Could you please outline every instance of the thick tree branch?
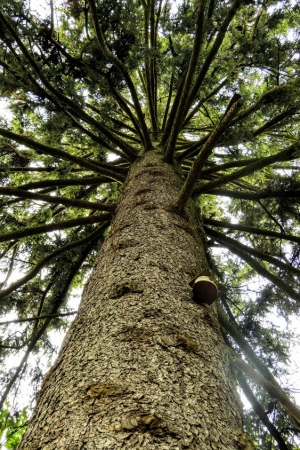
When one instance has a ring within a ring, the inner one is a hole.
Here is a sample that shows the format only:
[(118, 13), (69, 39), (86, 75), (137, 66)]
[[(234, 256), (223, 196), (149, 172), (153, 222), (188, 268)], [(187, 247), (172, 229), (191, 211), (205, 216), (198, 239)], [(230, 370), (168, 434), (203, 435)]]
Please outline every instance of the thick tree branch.
[(298, 427), (300, 427), (300, 410), (288, 397), (282, 390), (280, 390), (259, 373), (250, 366), (240, 357), (236, 355), (234, 358), (236, 364), (239, 369), (244, 373), (256, 384), (266, 391), (273, 398), (279, 401), (296, 422)]
[(251, 159), (241, 159), (237, 161), (232, 161), (222, 164), (215, 164), (211, 167), (203, 170), (202, 172), (202, 176), (205, 176), (213, 174), (227, 169), (230, 168), (242, 167), (247, 166), (259, 160), (261, 158), (255, 158)]
[(288, 295), (295, 300), (300, 301), (300, 294), (293, 289), (293, 288), (278, 277), (265, 268), (262, 263), (258, 262), (247, 253), (240, 250), (234, 245), (228, 243), (226, 236), (222, 235), (211, 229), (205, 226), (206, 233), (211, 236), (230, 250), (242, 259), (256, 271), (260, 275), (264, 277), (270, 281)]
[(10, 259), (10, 262), (8, 270), (5, 278), (0, 284), (0, 292), (7, 283), (12, 273), (14, 265), (17, 252), (18, 248), (18, 245), (15, 245), (13, 249), (13, 253)]
[(275, 96), (287, 95), (294, 92), (296, 87), (300, 86), (300, 80), (296, 79), (293, 83), (289, 83), (284, 85), (276, 86), (272, 88), (267, 91), (259, 98), (257, 102), (239, 114), (237, 116), (233, 121), (233, 125), (243, 120), (256, 111), (266, 102), (271, 102)]
[(273, 376), (266, 365), (262, 361), (256, 354), (252, 348), (248, 343), (241, 333), (228, 319), (226, 315), (222, 309), (218, 306), (218, 316), (220, 324), (225, 331), (230, 335), (249, 361), (253, 363), (258, 371), (271, 383), (279, 389), (281, 389), (280, 385)]
[[(187, 116), (182, 125), (182, 128), (186, 127), (190, 122), (194, 116), (205, 102), (217, 94), (226, 84), (228, 80), (228, 76), (226, 78), (222, 80), (220, 84), (215, 88), (203, 99), (198, 101), (196, 105), (192, 110)], [(180, 160), (184, 158), (184, 156), (180, 155)]]
[(227, 15), (221, 25), (218, 33), (214, 43), (210, 51), (201, 67), (199, 74), (191, 91), (186, 105), (185, 115), (187, 110), (191, 107), (197, 97), (200, 88), (210, 67), (212, 62), (216, 55), (224, 39), (229, 25), (232, 20), (243, 2), (243, 0), (235, 0), (229, 10)]
[(165, 110), (165, 118), (164, 116), (165, 127), (163, 128), (163, 132), (160, 144), (163, 148), (166, 145), (173, 125), (178, 107), (180, 99), (180, 94), (182, 89), (183, 89), (185, 77), (184, 79), (184, 72), (183, 75), (180, 79), (179, 81), (179, 85), (175, 92), (175, 96), (172, 102), (172, 96), (173, 90), (170, 86), (169, 92), (170, 100), (170, 104), (168, 105), (168, 109), (171, 103), (172, 105), (170, 112), (167, 118), (167, 113)]
[(289, 448), (285, 442), (277, 428), (272, 424), (263, 408), (257, 400), (255, 396), (249, 386), (245, 378), (242, 373), (242, 371), (238, 369), (237, 378), (240, 385), (247, 399), (251, 404), (254, 411), (257, 415), (264, 425), (268, 430), (270, 434), (274, 438), (277, 443), (280, 450), (289, 450)]
[(217, 187), (228, 183), (255, 172), (276, 162), (281, 161), (285, 161), (295, 159), (300, 157), (300, 142), (296, 142), (286, 149), (273, 155), (267, 157), (261, 158), (257, 161), (244, 168), (219, 178), (211, 182), (205, 183), (200, 186), (196, 187), (193, 192), (195, 194), (200, 194), (205, 193)]
[[(16, 198), (12, 200), (8, 200), (4, 202), (3, 201), (0, 205), (0, 208), (6, 207), (10, 205), (22, 202), (22, 198)], [(56, 190), (55, 187), (49, 187), (44, 189), (43, 189), (39, 192), (42, 194), (52, 192)]]
[(189, 62), (187, 71), (185, 75), (184, 83), (181, 91), (179, 101), (176, 107), (175, 119), (172, 125), (171, 131), (166, 145), (165, 154), (165, 160), (171, 162), (175, 151), (175, 146), (178, 135), (179, 134), (181, 125), (185, 117), (187, 101), (188, 96), (195, 73), (199, 56), (203, 42), (203, 28), (205, 6), (205, 2), (201, 0), (198, 6), (198, 12), (196, 22), (196, 26), (193, 50)]
[(19, 230), (13, 232), (0, 235), (0, 242), (4, 242), (9, 241), (13, 239), (20, 239), (24, 237), (31, 236), (48, 232), (52, 231), (61, 230), (87, 224), (99, 223), (107, 221), (111, 219), (111, 214), (108, 213), (99, 215), (94, 215), (87, 217), (83, 217), (76, 219), (60, 222), (39, 226), (34, 227), (30, 227)]
[(155, 99), (154, 84), (153, 61), (152, 63), (153, 57), (150, 57), (150, 52), (155, 50), (154, 43), (154, 1), (150, 0), (149, 5), (145, 2), (142, 2), (143, 7), (144, 11), (144, 31), (146, 55), (145, 56), (145, 93), (146, 91), (150, 115), (152, 128), (154, 132), (157, 132), (157, 120)]
[(88, 136), (95, 142), (96, 142), (102, 146), (106, 149), (118, 155), (126, 160), (131, 161), (133, 157), (132, 155), (129, 156), (128, 157), (126, 153), (121, 150), (119, 150), (115, 145), (114, 147), (105, 142), (105, 141), (98, 136), (97, 136), (85, 127), (67, 110), (65, 110), (65, 114), (70, 118), (74, 126), (87, 136)]
[(77, 247), (79, 247), (89, 243), (90, 241), (94, 240), (101, 235), (108, 225), (108, 223), (106, 222), (85, 237), (77, 241), (69, 243), (49, 254), (38, 263), (35, 266), (30, 272), (23, 277), (18, 280), (10, 286), (0, 292), (0, 299), (7, 297), (11, 293), (25, 284), (36, 276), (40, 271), (44, 267), (52, 260), (61, 254)]
[(290, 190), (282, 191), (284, 190), (277, 191), (271, 190), (267, 190), (252, 192), (222, 189), (212, 189), (208, 191), (207, 190), (206, 194), (211, 195), (217, 195), (240, 199), (251, 200), (259, 200), (269, 198), (300, 198), (300, 190)]
[(121, 96), (113, 86), (111, 82), (110, 78), (107, 78), (108, 84), (110, 88), (112, 94), (116, 101), (131, 121), (134, 127), (135, 131), (138, 135), (140, 137), (141, 141), (145, 143), (144, 138), (144, 136), (139, 123), (137, 119), (134, 115), (127, 103), (125, 99)]
[(40, 153), (53, 156), (65, 160), (70, 161), (92, 171), (109, 177), (113, 180), (123, 182), (125, 177), (120, 174), (113, 171), (113, 166), (111, 169), (107, 169), (91, 162), (83, 158), (79, 158), (64, 151), (50, 147), (32, 140), (28, 137), (11, 132), (6, 130), (7, 129), (0, 128), (0, 135), (6, 137), (35, 150)]
[(218, 240), (221, 240), (232, 247), (234, 247), (238, 250), (257, 257), (262, 260), (264, 260), (277, 267), (280, 268), (288, 273), (292, 273), (300, 277), (300, 270), (294, 267), (290, 264), (284, 263), (268, 254), (259, 250), (255, 248), (252, 248), (244, 244), (242, 244), (235, 239), (233, 239), (225, 235), (214, 230), (210, 229), (209, 232), (211, 236)]
[(270, 219), (277, 225), (282, 233), (285, 233), (285, 231), (283, 227), (273, 214), (272, 214), (266, 206), (262, 204), (262, 203), (259, 199), (257, 203), (260, 205), (260, 206), (265, 212)]
[(152, 148), (150, 137), (138, 97), (135, 88), (134, 84), (127, 70), (120, 60), (115, 56), (113, 54), (107, 46), (102, 31), (97, 15), (97, 9), (94, 0), (88, 0), (90, 7), (94, 26), (99, 44), (100, 48), (104, 55), (111, 63), (116, 66), (123, 76), (128, 86), (133, 102), (135, 109), (142, 131), (146, 150)]
[(212, 152), (215, 144), (219, 138), (226, 129), (233, 117), (236, 113), (241, 104), (239, 101), (235, 101), (229, 109), (225, 115), (212, 133), (209, 137), (196, 158), (194, 162), (186, 180), (183, 187), (177, 204), (179, 211), (182, 211), (188, 199), (191, 194), (196, 183), (200, 175), (206, 160)]
[(53, 296), (53, 306), (48, 318), (47, 317), (45, 321), (39, 330), (34, 333), (30, 340), (29, 344), (25, 353), (20, 363), (11, 379), (8, 383), (2, 395), (0, 402), (0, 409), (2, 409), (12, 387), (20, 375), (32, 351), (35, 347), (37, 343), (47, 329), (53, 317), (50, 317), (57, 313), (59, 308), (63, 302), (72, 282), (74, 278), (78, 272), (82, 264), (88, 255), (90, 250), (90, 244), (83, 250), (78, 260), (74, 262), (65, 282)]
[(44, 315), (40, 316), (27, 318), (23, 319), (17, 319), (1, 322), (0, 321), (0, 326), (3, 325), (5, 325), (13, 323), (21, 323), (35, 321), (39, 321), (43, 319), (64, 317), (73, 315), (77, 314), (78, 311), (72, 311), (70, 312)]
[(82, 177), (78, 178), (69, 179), (71, 178), (63, 179), (51, 179), (40, 181), (27, 183), (19, 186), (16, 188), (22, 190), (45, 188), (48, 187), (56, 187), (79, 186), (81, 185), (86, 186), (93, 185), (97, 186), (101, 184), (111, 182), (111, 179), (107, 177)]
[[(35, 172), (39, 173), (40, 172), (47, 172), (52, 173), (54, 172), (59, 173), (58, 169), (54, 167), (7, 167), (5, 168), (1, 167), (0, 169), (0, 173), (15, 173), (22, 172), (26, 173), (31, 172), (35, 173)], [(82, 172), (85, 170), (83, 169), (76, 168), (71, 168), (70, 173), (75, 173)], [(105, 182), (111, 181), (111, 178), (107, 179)]]
[[(55, 88), (51, 84), (41, 71), (39, 66), (32, 56), (31, 56), (26, 47), (23, 43), (15, 29), (2, 13), (0, 12), (0, 18), (8, 30), (11, 35), (16, 41), (21, 51), (31, 66), (35, 73), (41, 81), (46, 88), (60, 101), (67, 105), (73, 110), (74, 114), (78, 116), (86, 122), (93, 126), (101, 132), (107, 137), (116, 145), (120, 147), (133, 161), (136, 157), (134, 149), (130, 148), (124, 141), (118, 138), (106, 127), (92, 118), (92, 117), (83, 111), (78, 104), (75, 103), (61, 92)], [(105, 144), (105, 141), (102, 142)]]
[(255, 137), (270, 129), (277, 124), (281, 122), (285, 123), (287, 118), (291, 117), (297, 112), (298, 108), (294, 106), (287, 109), (285, 111), (278, 115), (273, 118), (260, 127), (253, 131), (252, 136)]
[(161, 128), (163, 133), (165, 132), (166, 128), (167, 121), (169, 113), (171, 102), (173, 91), (174, 77), (175, 79), (174, 73), (174, 69), (173, 67), (169, 85), (167, 101), (165, 107), (163, 119)]
[[(177, 146), (178, 153), (177, 156), (178, 161), (180, 161), (185, 160), (194, 156), (197, 156), (201, 150), (203, 146), (207, 141), (211, 135), (207, 135), (201, 139), (200, 140), (193, 143), (189, 142), (182, 146), (181, 147)], [(180, 149), (181, 149), (185, 150), (180, 153), (179, 154)]]
[(42, 194), (30, 192), (24, 190), (11, 188), (4, 188), (0, 187), (0, 194), (4, 194), (3, 195), (30, 199), (43, 201), (48, 203), (59, 204), (72, 207), (88, 209), (96, 211), (108, 211), (113, 212), (115, 209), (115, 205), (107, 203), (96, 203), (88, 201), (79, 200), (73, 199), (69, 199), (64, 197), (50, 196)]
[(243, 225), (237, 224), (233, 224), (228, 222), (213, 220), (215, 219), (204, 218), (204, 224), (218, 227), (225, 228), (242, 231), (252, 234), (256, 234), (264, 236), (274, 237), (280, 239), (292, 241), (300, 244), (300, 237), (297, 236), (284, 234), (285, 233), (274, 232), (270, 230)]

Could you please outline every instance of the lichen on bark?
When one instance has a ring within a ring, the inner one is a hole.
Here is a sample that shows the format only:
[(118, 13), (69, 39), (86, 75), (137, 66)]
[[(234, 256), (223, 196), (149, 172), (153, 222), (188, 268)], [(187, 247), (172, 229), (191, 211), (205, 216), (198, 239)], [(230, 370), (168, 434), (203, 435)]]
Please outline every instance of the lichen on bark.
[(173, 166), (164, 162), (161, 153), (157, 150), (148, 152), (133, 164), (121, 195), (109, 235), (100, 250), (94, 270), (85, 288), (79, 312), (66, 337), (56, 362), (44, 381), (35, 413), (18, 450), (54, 450), (139, 449), (188, 449), (239, 450), (242, 429), (240, 404), (236, 392), (233, 378), (214, 307), (202, 306), (194, 303), (189, 282), (202, 270), (208, 267), (203, 239), (204, 234), (191, 200), (183, 214), (177, 214), (176, 203), (183, 181)]

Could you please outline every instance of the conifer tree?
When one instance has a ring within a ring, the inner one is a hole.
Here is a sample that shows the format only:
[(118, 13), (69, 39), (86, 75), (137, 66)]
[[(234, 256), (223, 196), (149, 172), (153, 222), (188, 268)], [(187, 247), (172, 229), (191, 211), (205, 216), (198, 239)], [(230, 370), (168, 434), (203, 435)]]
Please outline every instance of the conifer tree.
[[(300, 110), (299, 35), (300, 8), (294, 1), (236, 0), (232, 1), (210, 0), (71, 0), (46, 2), (42, 10), (29, 1), (0, 2), (0, 89), (3, 112), (0, 121), (0, 201), (1, 337), (0, 348), (1, 428), (6, 434), (8, 448), (16, 448), (22, 430), (28, 427), (18, 448), (22, 450), (153, 449), (299, 449), (300, 412), (285, 381), (295, 341), (292, 327), (282, 327), (299, 314), (300, 239), (299, 234), (300, 168), (299, 114)], [(19, 405), (25, 380), (34, 390), (39, 389), (44, 372), (42, 363), (56, 351), (51, 339), (53, 331), (66, 331), (76, 312), (57, 359), (45, 377), (31, 419)], [(251, 406), (243, 421), (237, 388)], [(85, 285), (78, 314), (74, 307), (74, 291)], [(19, 362), (8, 370), (4, 367), (14, 354)]]

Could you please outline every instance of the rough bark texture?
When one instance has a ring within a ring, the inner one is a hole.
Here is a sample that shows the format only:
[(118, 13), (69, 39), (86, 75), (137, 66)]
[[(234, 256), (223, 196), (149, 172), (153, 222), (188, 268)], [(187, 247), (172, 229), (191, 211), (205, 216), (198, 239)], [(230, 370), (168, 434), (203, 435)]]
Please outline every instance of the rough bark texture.
[(100, 250), (97, 264), (86, 287), (78, 316), (68, 333), (57, 361), (45, 379), (34, 416), (20, 446), (19, 450), (72, 450), (163, 449), (234, 450), (247, 448), (243, 443), (240, 407), (214, 308), (197, 305), (192, 299), (192, 292), (189, 281), (203, 269), (208, 267), (201, 235), (201, 227), (196, 223), (192, 202), (183, 217), (177, 214), (175, 207), (182, 181), (173, 166), (163, 163), (159, 151), (148, 153), (134, 164), (124, 188), (110, 233)]

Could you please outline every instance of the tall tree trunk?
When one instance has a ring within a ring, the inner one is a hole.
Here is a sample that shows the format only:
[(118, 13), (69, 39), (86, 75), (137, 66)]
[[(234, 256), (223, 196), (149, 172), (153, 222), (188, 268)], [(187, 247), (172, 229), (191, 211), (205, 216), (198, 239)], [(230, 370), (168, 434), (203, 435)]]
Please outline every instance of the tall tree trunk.
[(56, 363), (45, 378), (34, 415), (19, 447), (20, 450), (58, 450), (177, 449), (214, 449), (235, 450), (245, 448), (242, 444), (241, 409), (214, 308), (196, 304), (193, 300), (189, 281), (207, 266), (201, 226), (197, 221), (193, 202), (189, 204), (184, 217), (177, 214), (175, 204), (183, 181), (172, 165), (163, 162), (161, 153), (153, 150), (140, 158), (133, 166), (124, 187), (110, 233), (100, 250), (96, 266), (85, 289), (78, 316), (70, 328)]

